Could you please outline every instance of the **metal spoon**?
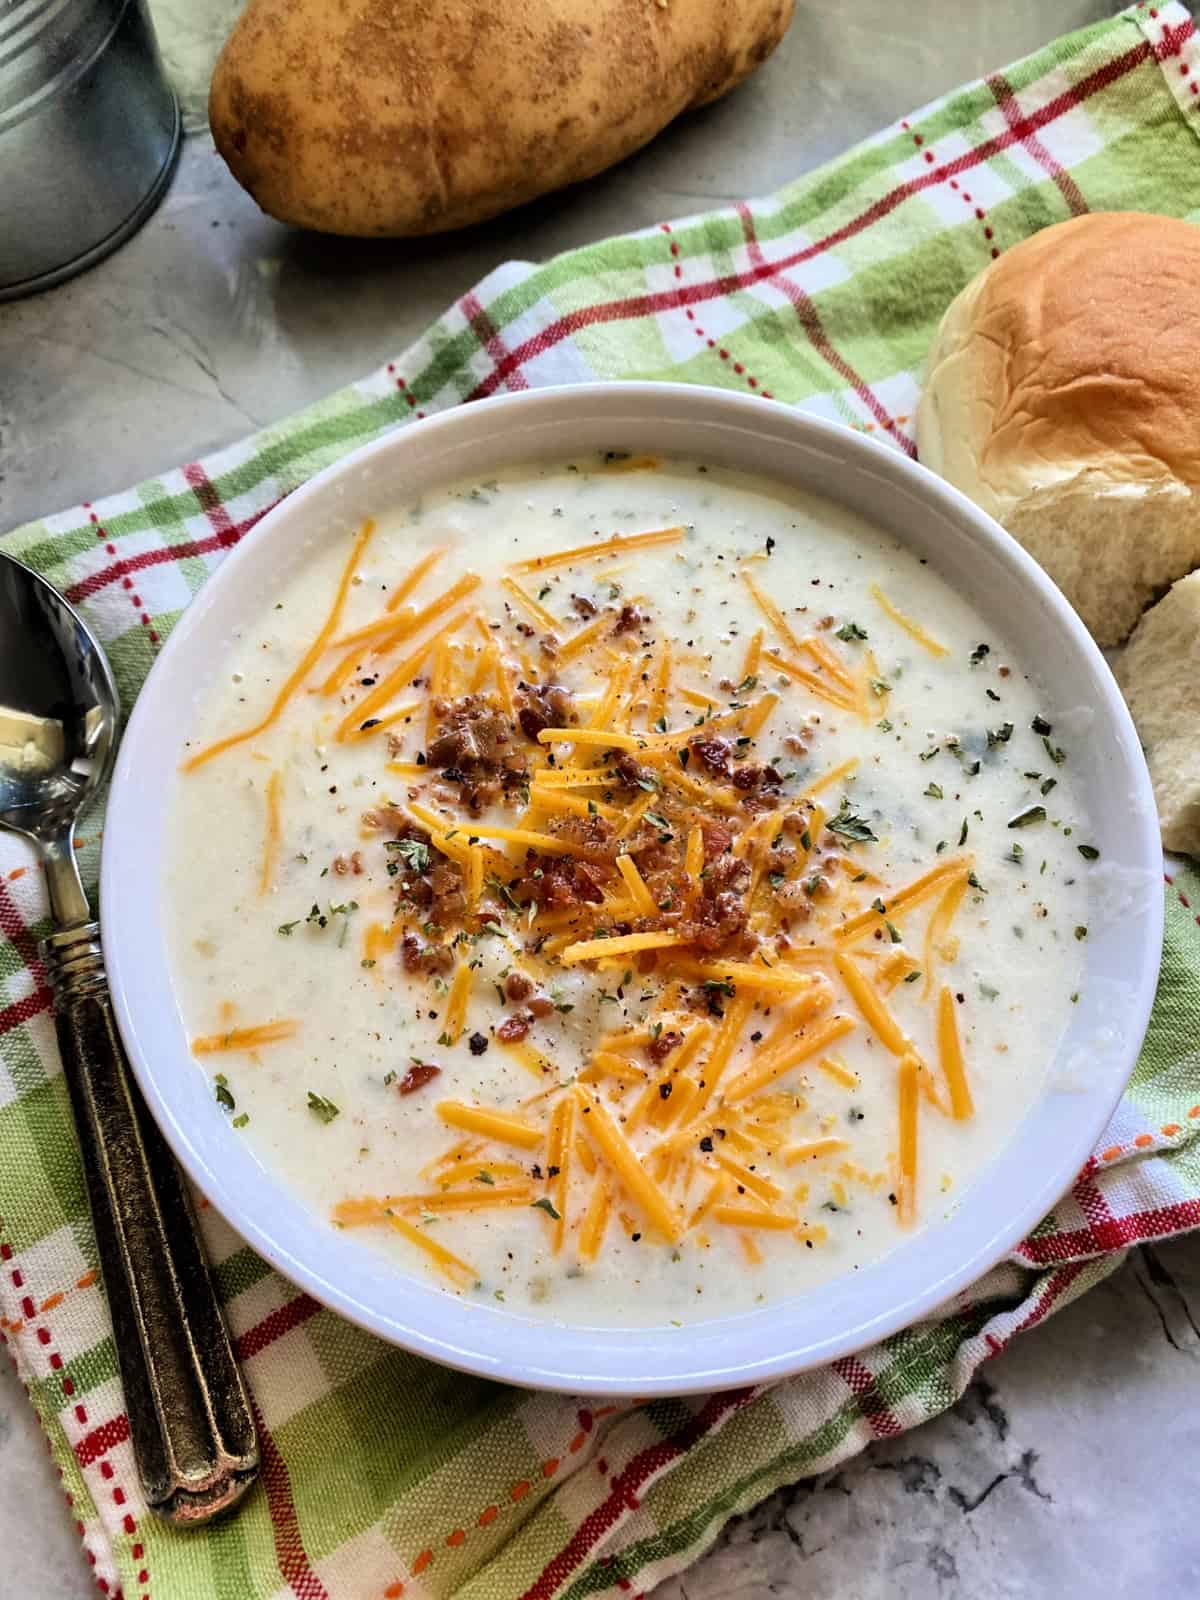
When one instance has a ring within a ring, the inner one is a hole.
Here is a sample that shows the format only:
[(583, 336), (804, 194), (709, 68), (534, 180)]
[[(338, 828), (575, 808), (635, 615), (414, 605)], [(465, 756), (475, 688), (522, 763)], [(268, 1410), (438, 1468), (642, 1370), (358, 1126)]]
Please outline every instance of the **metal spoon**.
[(109, 1303), (132, 1441), (147, 1502), (174, 1523), (200, 1523), (235, 1504), (258, 1476), (258, 1446), (250, 1405), (208, 1273), (194, 1217), (178, 1169), (135, 1087), (115, 1028), (96, 921), (92, 921), (74, 855), (74, 824), (110, 771), (118, 720), (118, 695), (101, 648), (76, 614), (50, 585), (0, 551), (0, 825), (30, 838), (41, 855), (56, 929), (39, 947), (54, 996), (56, 1028), (85, 1171), (103, 1280)]

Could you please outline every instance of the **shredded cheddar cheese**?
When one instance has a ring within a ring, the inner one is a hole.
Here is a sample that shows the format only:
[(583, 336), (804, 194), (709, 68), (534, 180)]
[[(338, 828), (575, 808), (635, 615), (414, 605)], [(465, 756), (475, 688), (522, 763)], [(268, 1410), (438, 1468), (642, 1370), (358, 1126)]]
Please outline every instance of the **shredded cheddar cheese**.
[(397, 586), (388, 600), (386, 610), (394, 611), (407, 600), (437, 563), (443, 558), (449, 549), (449, 545), (442, 545), (432, 550), (415, 565)]
[(851, 696), (839, 685), (831, 684), (797, 663), (779, 656), (774, 651), (766, 650), (763, 657), (769, 664), (786, 677), (806, 687), (812, 694), (842, 710), (862, 715), (862, 705), (856, 698)]
[(510, 572), (520, 575), (540, 571), (586, 559), (677, 543), (685, 537), (686, 529), (677, 526), (628, 535), (617, 535), (596, 544), (580, 546), (516, 562), (510, 568)]
[(573, 1091), (579, 1101), (588, 1135), (597, 1152), (609, 1166), (615, 1178), (632, 1201), (642, 1209), (649, 1220), (669, 1242), (674, 1242), (681, 1232), (682, 1220), (648, 1173), (621, 1131), (590, 1088), (578, 1084)]
[(397, 691), (408, 686), (439, 639), (455, 631), (462, 624), (465, 614), (460, 613), (450, 619), (371, 689), (369, 693), (349, 711), (338, 725), (335, 736), (340, 741), (360, 736), (379, 724), (373, 713), (388, 702)]
[(904, 614), (890, 601), (876, 583), (870, 586), (871, 594), (884, 613), (933, 656), (940, 657), (947, 655), (946, 647), (934, 638), (919, 624)]
[(191, 1042), (192, 1053), (199, 1056), (203, 1055), (254, 1050), (262, 1046), (293, 1037), (299, 1031), (299, 1022), (292, 1019), (282, 1019), (257, 1025), (233, 1028), (221, 1033), (194, 1038)]
[(956, 1120), (968, 1120), (973, 1113), (973, 1103), (966, 1077), (966, 1071), (958, 1033), (954, 997), (949, 987), (943, 986), (939, 995), (937, 1019), (937, 1031), (940, 1063), (949, 1094), (952, 1114)]
[(278, 854), (281, 834), (281, 799), (283, 775), (279, 769), (274, 769), (268, 778), (265, 790), (266, 822), (262, 864), (259, 886), (259, 895), (266, 894), (272, 883)]
[(392, 1229), (429, 1256), (440, 1272), (457, 1288), (465, 1288), (478, 1279), (478, 1272), (425, 1232), (397, 1213), (391, 1211), (386, 1218)]
[(375, 530), (375, 522), (368, 518), (359, 530), (340, 578), (331, 608), (325, 622), (310, 646), (278, 692), (265, 716), (258, 722), (236, 733), (224, 736), (186, 759), (180, 767), (183, 772), (192, 772), (220, 754), (257, 736), (279, 719), (284, 708), (324, 653), (339, 623), (354, 572)]
[(499, 1142), (528, 1149), (536, 1148), (543, 1142), (544, 1134), (542, 1129), (507, 1113), (485, 1107), (471, 1106), (452, 1101), (441, 1101), (436, 1108), (438, 1116), (448, 1124)]
[(546, 632), (554, 632), (559, 626), (557, 620), (540, 603), (527, 593), (513, 577), (506, 575), (500, 579), (502, 585), (528, 615)]
[(626, 853), (622, 853), (617, 856), (617, 867), (629, 889), (632, 900), (639, 911), (646, 915), (653, 916), (657, 908), (633, 857)]
[(772, 625), (783, 642), (798, 655), (802, 649), (801, 643), (787, 622), (776, 603), (761, 589), (748, 569), (744, 568), (741, 573), (742, 578), (762, 613)]
[(915, 1220), (917, 1200), (918, 1122), (919, 1107), (918, 1058), (910, 1053), (901, 1057), (897, 1073), (899, 1140), (899, 1174), (897, 1184), (898, 1218), (902, 1226), (911, 1226)]
[(402, 617), (385, 616), (337, 639), (334, 643), (336, 648), (354, 647), (369, 642), (377, 653), (385, 654), (452, 608), (455, 604), (478, 588), (481, 582), (479, 575), (467, 572), (447, 590), (418, 611)]
[(560, 960), (565, 964), (570, 964), (647, 950), (669, 948), (684, 942), (680, 935), (649, 932), (632, 934), (572, 943), (561, 952)]

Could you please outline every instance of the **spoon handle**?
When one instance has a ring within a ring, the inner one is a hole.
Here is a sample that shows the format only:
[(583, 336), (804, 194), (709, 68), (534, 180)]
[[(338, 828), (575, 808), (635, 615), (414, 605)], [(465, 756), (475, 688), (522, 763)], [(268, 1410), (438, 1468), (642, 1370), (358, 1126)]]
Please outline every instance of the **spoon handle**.
[(54, 994), (57, 1035), (76, 1122), (104, 1285), (110, 1309), (132, 1443), (148, 1505), (175, 1523), (200, 1524), (235, 1504), (258, 1476), (258, 1446), (250, 1404), (209, 1274), (183, 1179), (132, 1078), (114, 1021), (96, 923), (49, 935), (40, 948)]

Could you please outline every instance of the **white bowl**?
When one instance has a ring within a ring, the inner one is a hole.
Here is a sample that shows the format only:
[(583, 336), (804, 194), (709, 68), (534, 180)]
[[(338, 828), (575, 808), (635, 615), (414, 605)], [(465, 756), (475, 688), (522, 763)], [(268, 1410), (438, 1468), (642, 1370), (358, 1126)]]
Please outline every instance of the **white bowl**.
[[(690, 386), (611, 383), (526, 393), (466, 406), (384, 437), (322, 473), (272, 511), (225, 561), (177, 626), (138, 699), (120, 752), (106, 826), (103, 871), (104, 944), (120, 1028), (144, 1095), (182, 1165), (214, 1206), (280, 1272), (329, 1306), (382, 1337), (451, 1366), (522, 1385), (609, 1395), (681, 1393), (759, 1382), (844, 1356), (933, 1312), (1014, 1246), (1070, 1185), (1100, 1135), (1134, 1064), (1152, 1003), (1162, 939), (1161, 854), (1149, 779), (1130, 717), (1100, 652), (1057, 589), (1012, 539), (961, 495), (899, 453), (845, 429), (756, 398)], [(258, 1162), (212, 1099), (210, 1082), (190, 1056), (164, 939), (164, 805), (185, 738), (231, 637), (316, 543), (344, 533), (368, 514), (444, 481), (535, 458), (564, 458), (602, 449), (653, 451), (702, 458), (814, 490), (886, 527), (939, 571), (1040, 671), (1055, 710), (1088, 705), (1095, 714), (1090, 736), (1073, 751), (1076, 779), (1091, 805), (1089, 831), (1123, 896), (1118, 915), (1092, 909), (1082, 1001), (1046, 1075), (1045, 1089), (1006, 1148), (967, 1188), (952, 1216), (929, 1226), (878, 1262), (793, 1299), (679, 1330), (620, 1331), (536, 1322), (496, 1306), (466, 1303), (396, 1268), (351, 1233), (336, 1231)]]

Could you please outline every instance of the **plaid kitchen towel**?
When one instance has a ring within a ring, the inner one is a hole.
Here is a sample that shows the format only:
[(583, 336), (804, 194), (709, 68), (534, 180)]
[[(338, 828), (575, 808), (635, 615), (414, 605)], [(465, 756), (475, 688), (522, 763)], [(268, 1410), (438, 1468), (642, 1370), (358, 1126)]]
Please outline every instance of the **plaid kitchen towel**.
[[(47, 929), (42, 885), (21, 844), (0, 843), (0, 1327), (49, 1438), (68, 1504), (103, 1590), (159, 1600), (248, 1600), (293, 1594), (308, 1600), (505, 1600), (642, 1592), (696, 1558), (727, 1519), (784, 1482), (831, 1467), (876, 1438), (908, 1429), (953, 1403), (981, 1362), (1114, 1269), (1128, 1245), (1200, 1225), (1200, 878), (1168, 884), (1165, 961), (1150, 1037), (1112, 1126), (1070, 1194), (1011, 1257), (934, 1319), (853, 1358), (767, 1389), (617, 1408), (515, 1391), (434, 1368), (345, 1324), (277, 1277), (209, 1212), (204, 1217), (216, 1275), (260, 1414), (263, 1478), (237, 1518), (199, 1533), (180, 1534), (149, 1517), (140, 1498), (36, 940)], [(280, 497), (357, 444), (440, 408), (498, 391), (598, 377), (697, 380), (789, 401), (914, 451), (911, 419), (922, 358), (947, 301), (990, 257), (1044, 225), (1092, 208), (1131, 208), (1200, 215), (1200, 47), (1182, 7), (1140, 5), (944, 98), (772, 197), (582, 248), (539, 267), (508, 263), (459, 300), (412, 350), (319, 405), (205, 461), (16, 531), (5, 545), (63, 589), (103, 638), (128, 705), (174, 621), (222, 557)], [(93, 818), (80, 854), (94, 887), (99, 819)]]

